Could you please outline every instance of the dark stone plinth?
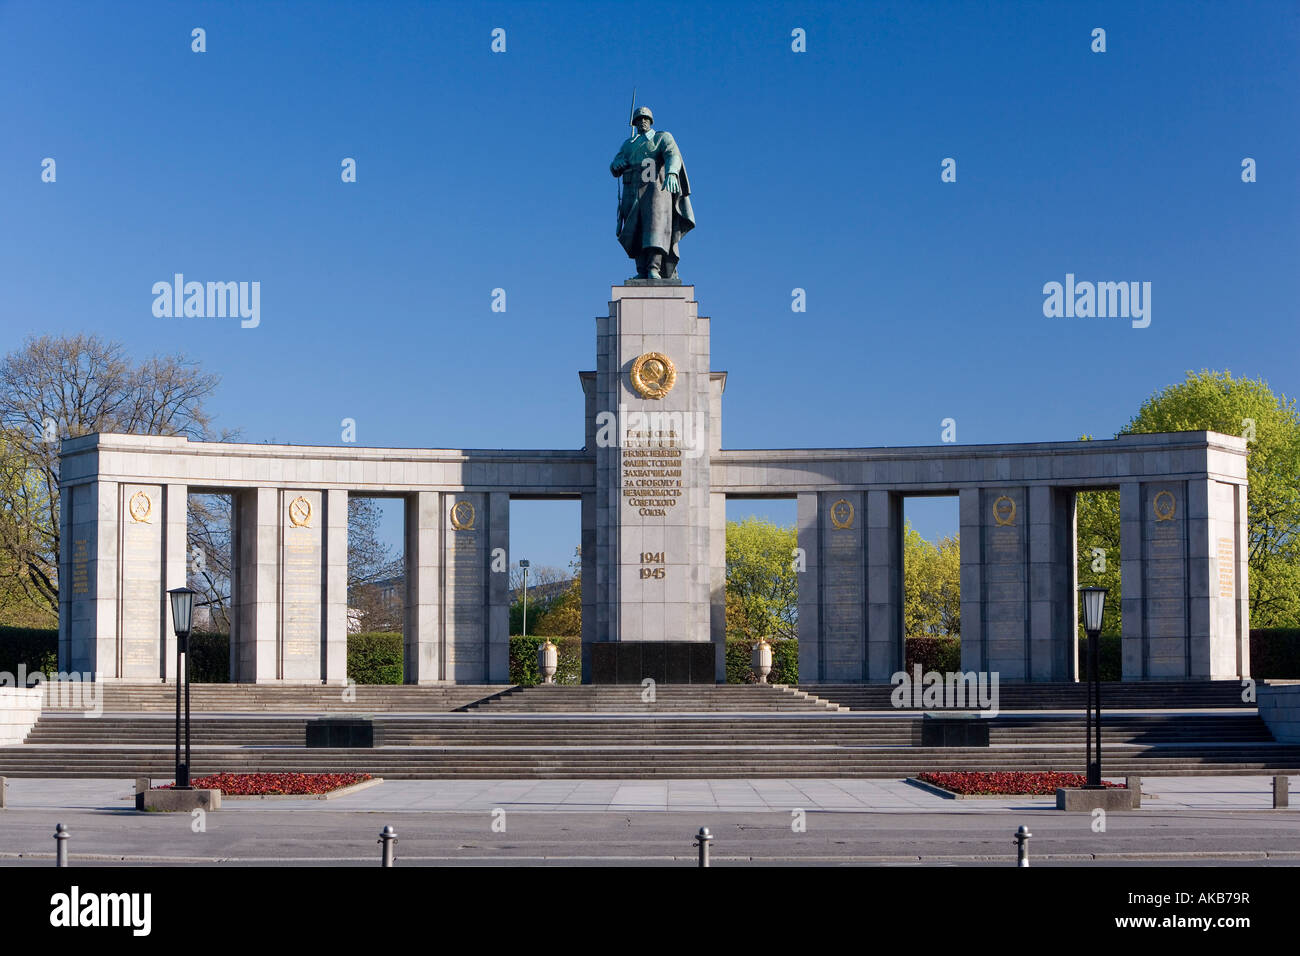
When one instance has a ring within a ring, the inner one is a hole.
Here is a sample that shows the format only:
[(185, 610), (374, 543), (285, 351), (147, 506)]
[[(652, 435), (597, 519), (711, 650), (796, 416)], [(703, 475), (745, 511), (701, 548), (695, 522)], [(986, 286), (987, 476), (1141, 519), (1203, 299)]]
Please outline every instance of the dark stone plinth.
[(309, 720), (306, 724), (306, 747), (311, 748), (371, 748), (376, 744), (373, 720), (368, 717), (332, 717)]
[(630, 287), (663, 286), (680, 286), (683, 284), (680, 277), (664, 278), (647, 278), (629, 277), (623, 284)]
[(925, 714), (914, 729), (913, 736), (914, 745), (926, 747), (989, 747), (989, 726), (987, 720), (977, 715), (952, 715), (940, 716)]
[(1080, 788), (1058, 788), (1056, 792), (1056, 806), (1058, 810), (1090, 812), (1096, 809), (1108, 811), (1137, 809), (1140, 804), (1140, 791), (1121, 788), (1087, 789)]
[(599, 642), (591, 645), (591, 683), (596, 684), (640, 684), (646, 677), (665, 684), (716, 684), (716, 651), (711, 642)]

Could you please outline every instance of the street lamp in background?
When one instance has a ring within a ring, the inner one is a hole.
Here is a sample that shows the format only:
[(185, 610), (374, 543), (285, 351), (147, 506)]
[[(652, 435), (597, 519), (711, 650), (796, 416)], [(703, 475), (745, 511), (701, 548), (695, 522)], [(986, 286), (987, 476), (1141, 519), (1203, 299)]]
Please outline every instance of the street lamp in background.
[(526, 637), (527, 629), (527, 577), (530, 564), (529, 560), (525, 559), (521, 559), (518, 564), (522, 570), (523, 576), (523, 619), (522, 636)]
[(1079, 589), (1083, 603), (1083, 622), (1088, 638), (1091, 673), (1090, 677), (1086, 726), (1086, 737), (1087, 769), (1085, 789), (1102, 789), (1101, 772), (1101, 687), (1099, 667), (1099, 644), (1107, 589), (1102, 587), (1085, 587)]
[[(190, 766), (190, 706), (188, 640), (191, 629), (193, 602), (196, 592), (187, 586), (167, 591), (170, 597), (174, 631), (176, 636), (177, 658), (176, 676), (177, 684), (176, 750), (176, 789), (190, 790), (189, 770)], [(183, 678), (185, 689), (184, 723), (185, 729), (185, 760), (181, 761), (181, 684)]]

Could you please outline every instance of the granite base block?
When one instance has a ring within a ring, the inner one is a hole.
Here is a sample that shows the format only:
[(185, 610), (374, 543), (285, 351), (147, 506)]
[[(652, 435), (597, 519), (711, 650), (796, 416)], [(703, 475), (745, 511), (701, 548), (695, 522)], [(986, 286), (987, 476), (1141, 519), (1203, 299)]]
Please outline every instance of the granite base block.
[(1131, 810), (1139, 808), (1139, 791), (1122, 788), (1089, 789), (1077, 788), (1057, 788), (1056, 793), (1056, 806), (1057, 810), (1088, 812), (1097, 809), (1108, 811)]

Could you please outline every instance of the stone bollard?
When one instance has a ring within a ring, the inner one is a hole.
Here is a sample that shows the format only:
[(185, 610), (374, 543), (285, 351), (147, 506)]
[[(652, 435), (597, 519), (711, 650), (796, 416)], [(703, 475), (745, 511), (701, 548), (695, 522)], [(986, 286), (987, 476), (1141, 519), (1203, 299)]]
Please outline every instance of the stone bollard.
[(378, 843), (382, 844), (381, 859), (381, 867), (393, 867), (395, 860), (395, 845), (397, 841), (397, 834), (391, 825), (387, 825), (382, 829)]
[(6, 809), (6, 795), (7, 781), (5, 777), (0, 776), (0, 809)]
[(68, 867), (67, 842), (70, 836), (66, 825), (58, 822), (54, 836), (56, 843), (55, 867)]
[(1129, 775), (1125, 777), (1126, 789), (1133, 791), (1133, 800), (1132, 807), (1136, 809), (1141, 807), (1141, 777), (1136, 775)]
[(137, 777), (135, 780), (135, 809), (138, 811), (144, 811), (145, 807), (145, 795), (151, 788), (151, 778), (147, 777)]
[(1017, 846), (1017, 868), (1029, 867), (1028, 852), (1028, 840), (1033, 836), (1026, 826), (1021, 825), (1018, 829), (1015, 835), (1014, 840)]
[(701, 827), (696, 835), (697, 842), (694, 845), (699, 848), (698, 866), (702, 868), (706, 868), (710, 866), (709, 852), (709, 846), (714, 839), (707, 827)]
[(1273, 808), (1287, 808), (1289, 805), (1289, 777), (1286, 775), (1275, 775), (1273, 778)]

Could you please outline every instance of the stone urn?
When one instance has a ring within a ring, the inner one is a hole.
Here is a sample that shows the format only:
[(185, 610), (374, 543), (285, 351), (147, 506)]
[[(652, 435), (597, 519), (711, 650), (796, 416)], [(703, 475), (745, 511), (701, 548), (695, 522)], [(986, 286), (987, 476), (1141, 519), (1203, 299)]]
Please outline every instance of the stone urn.
[(752, 668), (759, 678), (759, 683), (766, 684), (768, 676), (772, 669), (772, 649), (770, 644), (763, 638), (753, 647), (752, 662)]
[(558, 647), (547, 638), (538, 649), (538, 665), (544, 684), (553, 684), (558, 665)]

